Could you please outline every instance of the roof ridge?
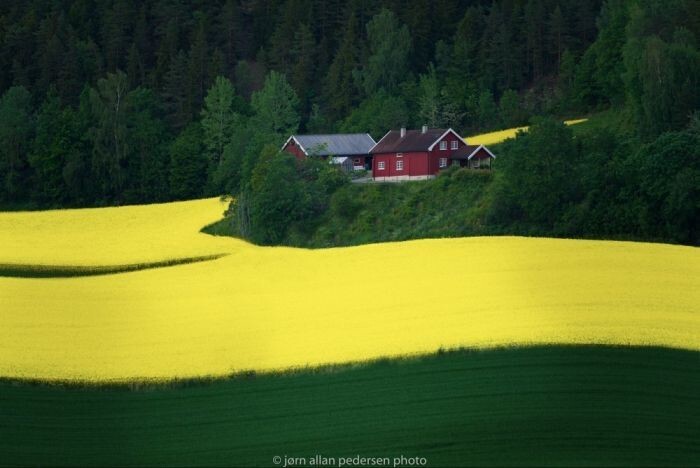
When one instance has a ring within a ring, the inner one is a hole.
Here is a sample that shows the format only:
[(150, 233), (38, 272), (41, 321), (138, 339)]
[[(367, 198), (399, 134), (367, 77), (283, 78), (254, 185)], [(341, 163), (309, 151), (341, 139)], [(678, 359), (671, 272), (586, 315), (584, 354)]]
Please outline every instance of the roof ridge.
[(359, 132), (357, 133), (335, 133), (313, 134), (293, 134), (293, 136), (339, 136), (356, 135), (360, 135), (364, 136), (369, 134), (366, 132)]

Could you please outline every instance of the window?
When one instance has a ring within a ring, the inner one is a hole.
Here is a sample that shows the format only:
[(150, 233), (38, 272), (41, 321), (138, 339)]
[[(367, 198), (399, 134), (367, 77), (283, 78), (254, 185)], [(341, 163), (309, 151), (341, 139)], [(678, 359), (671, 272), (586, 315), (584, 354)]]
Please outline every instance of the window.
[(442, 141), (441, 143), (440, 141), (440, 150), (447, 150), (447, 143), (446, 141)]
[(360, 165), (361, 163), (359, 158), (355, 158), (354, 160), (354, 164), (356, 165)]
[(396, 170), (398, 171), (402, 171), (403, 169), (403, 160), (399, 160), (397, 161), (396, 162)]
[(473, 167), (476, 168), (480, 168), (480, 160), (478, 159), (474, 159), (473, 162)]
[(383, 161), (379, 161), (377, 165), (377, 169), (380, 170), (384, 170), (385, 168), (385, 162)]
[(448, 158), (440, 158), (439, 161), (439, 167), (442, 168), (447, 167)]
[(403, 157), (403, 153), (396, 153), (396, 157), (398, 158)]
[(451, 149), (454, 150), (458, 149), (458, 142), (457, 140), (453, 140), (452, 142), (451, 140)]

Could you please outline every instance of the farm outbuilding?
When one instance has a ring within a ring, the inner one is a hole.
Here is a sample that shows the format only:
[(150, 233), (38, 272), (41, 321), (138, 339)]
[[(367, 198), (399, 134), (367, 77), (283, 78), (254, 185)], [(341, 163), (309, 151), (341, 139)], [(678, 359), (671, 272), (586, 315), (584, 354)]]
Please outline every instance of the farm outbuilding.
[(343, 161), (343, 167), (351, 166), (353, 170), (371, 169), (371, 162), (372, 158), (369, 151), (376, 143), (369, 134), (337, 134), (315, 135), (291, 135), (281, 149), (290, 153), (299, 159), (307, 157), (320, 157), (325, 159), (329, 157), (348, 158), (349, 162)]

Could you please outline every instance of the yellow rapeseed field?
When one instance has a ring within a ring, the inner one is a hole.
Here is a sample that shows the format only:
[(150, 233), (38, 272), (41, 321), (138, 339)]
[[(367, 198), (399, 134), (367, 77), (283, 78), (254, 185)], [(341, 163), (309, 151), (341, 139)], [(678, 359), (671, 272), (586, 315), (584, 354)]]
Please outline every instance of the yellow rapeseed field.
[[(461, 346), (480, 347), (550, 343), (615, 343), (700, 349), (700, 254), (697, 248), (643, 243), (502, 237), (425, 240), (320, 250), (257, 247), (236, 239), (208, 237), (196, 231), (222, 211), (219, 200), (202, 201), (144, 207), (35, 213), (60, 227), (40, 233), (23, 231), (36, 225), (28, 220), (1, 233), (0, 264), (9, 258), (26, 263), (37, 260), (126, 263), (122, 255), (132, 259), (220, 252), (231, 254), (214, 261), (104, 276), (42, 279), (0, 278), (0, 376), (32, 378), (102, 381), (139, 378), (164, 379), (224, 374), (249, 369), (270, 370), (420, 353)], [(87, 235), (81, 213), (101, 226)], [(166, 233), (147, 214), (172, 224)], [(15, 238), (27, 235), (38, 245)], [(51, 247), (68, 249), (69, 253), (53, 252)], [(91, 236), (109, 235), (109, 242)], [(133, 221), (139, 216), (147, 228)], [(195, 217), (197, 222), (174, 218)], [(17, 215), (0, 215), (5, 221)]]
[[(518, 131), (527, 131), (529, 127), (525, 126), (523, 127), (519, 127), (473, 136), (465, 138), (466, 142), (471, 145), (491, 145), (501, 143), (507, 139), (515, 137)], [(575, 120), (570, 120), (563, 122), (567, 125), (573, 125), (587, 121), (589, 119), (577, 119)]]
[(128, 206), (117, 208), (73, 209), (32, 212), (0, 212), (0, 264), (83, 265), (116, 265), (152, 262), (180, 258), (213, 255), (228, 251), (229, 242), (198, 232), (202, 227), (220, 219), (228, 204), (218, 199), (205, 199), (192, 201), (147, 205)]

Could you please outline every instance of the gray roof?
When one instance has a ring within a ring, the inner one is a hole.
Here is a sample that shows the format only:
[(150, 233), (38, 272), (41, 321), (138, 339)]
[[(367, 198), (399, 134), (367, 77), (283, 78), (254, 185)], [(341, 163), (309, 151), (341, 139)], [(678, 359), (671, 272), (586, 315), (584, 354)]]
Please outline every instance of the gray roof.
[(338, 134), (316, 135), (291, 135), (302, 148), (307, 155), (312, 154), (321, 156), (332, 155), (367, 155), (369, 151), (376, 143), (370, 135), (366, 134)]

